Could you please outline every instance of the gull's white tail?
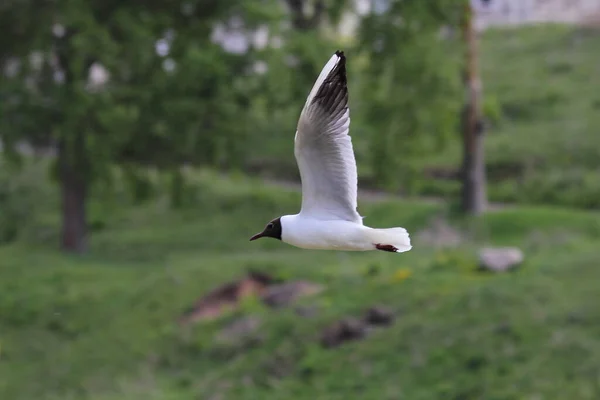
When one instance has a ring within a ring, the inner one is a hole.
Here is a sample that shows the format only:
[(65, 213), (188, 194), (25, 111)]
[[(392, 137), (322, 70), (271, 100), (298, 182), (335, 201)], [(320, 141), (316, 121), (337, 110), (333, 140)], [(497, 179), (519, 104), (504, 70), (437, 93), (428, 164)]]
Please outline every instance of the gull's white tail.
[(368, 231), (369, 238), (377, 249), (380, 250), (399, 253), (408, 251), (412, 248), (409, 235), (406, 229), (399, 227), (383, 229), (377, 229), (373, 228)]

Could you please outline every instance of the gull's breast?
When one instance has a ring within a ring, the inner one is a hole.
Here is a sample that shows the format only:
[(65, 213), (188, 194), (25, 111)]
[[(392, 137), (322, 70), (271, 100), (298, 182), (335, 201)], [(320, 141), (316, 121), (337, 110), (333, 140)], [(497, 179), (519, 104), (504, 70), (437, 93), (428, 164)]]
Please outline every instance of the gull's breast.
[(303, 218), (299, 215), (294, 218), (284, 222), (282, 234), (282, 240), (287, 243), (300, 248), (309, 249), (335, 250), (346, 251), (362, 251), (371, 250), (373, 246), (368, 239), (365, 233), (368, 228), (354, 222), (339, 220), (331, 220), (327, 221), (307, 218)]

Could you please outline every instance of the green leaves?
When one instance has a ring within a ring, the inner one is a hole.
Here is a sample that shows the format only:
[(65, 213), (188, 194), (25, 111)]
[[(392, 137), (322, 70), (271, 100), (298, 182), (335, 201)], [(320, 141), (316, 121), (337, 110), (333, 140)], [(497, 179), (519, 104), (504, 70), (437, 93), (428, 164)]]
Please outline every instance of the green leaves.
[[(0, 64), (18, 71), (4, 79), (0, 88), (0, 138), (9, 149), (23, 141), (43, 144), (64, 143), (68, 158), (85, 177), (86, 184), (108, 180), (115, 165), (141, 171), (148, 167), (171, 171), (188, 164), (236, 168), (271, 157), (284, 171), (297, 171), (292, 155), (293, 136), (299, 112), (324, 62), (337, 48), (345, 51), (349, 59), (350, 100), (355, 147), (360, 164), (367, 158), (372, 164), (365, 175), (388, 187), (409, 189), (417, 171), (413, 161), (428, 151), (439, 149), (456, 129), (461, 93), (457, 44), (441, 28), (456, 26), (461, 6), (450, 0), (391, 0), (385, 10), (375, 7), (370, 14), (356, 14), (355, 4), (350, 0), (254, 1), (227, 0), (217, 1), (151, 0), (145, 3), (110, 0), (72, 0), (39, 10), (33, 25), (24, 19), (35, 3), (23, 0), (2, 5), (17, 21), (6, 20), (7, 13), (0, 13)], [(343, 44), (335, 33), (349, 13), (354, 13), (359, 22), (357, 36)], [(247, 39), (246, 52), (228, 53), (223, 42)], [(19, 38), (19, 45), (4, 42), (6, 37)], [(215, 27), (219, 27), (221, 38), (215, 41)]]
[(378, 133), (373, 135), (370, 145), (372, 165), (376, 181), (391, 188), (401, 187), (410, 192), (411, 182), (415, 177), (416, 169), (411, 167), (412, 161), (442, 144), (455, 132), (461, 97), (460, 76), (460, 64), (457, 58), (457, 52), (451, 49), (458, 47), (450, 36), (443, 36), (443, 29), (455, 23), (453, 16), (457, 5), (445, 0), (429, 2), (404, 0), (391, 2), (386, 13), (371, 13), (364, 18), (361, 26), (359, 47), (368, 59), (364, 72), (365, 80), (361, 83), (362, 95), (360, 107), (366, 120)]
[[(41, 135), (47, 142), (84, 134), (87, 154), (79, 156), (89, 159), (90, 171), (108, 168), (115, 162), (125, 161), (169, 167), (190, 161), (201, 164), (215, 162), (214, 148), (218, 147), (226, 154), (232, 147), (229, 137), (239, 140), (240, 130), (238, 126), (245, 112), (241, 108), (247, 101), (244, 91), (231, 85), (240, 79), (250, 60), (248, 55), (231, 55), (209, 40), (214, 21), (224, 20), (233, 15), (242, 15), (249, 26), (258, 25), (262, 19), (275, 15), (270, 3), (248, 5), (235, 0), (198, 4), (176, 1), (152, 1), (142, 9), (137, 3), (74, 0), (46, 9), (37, 18), (38, 24), (7, 24), (2, 27), (4, 37), (23, 35), (27, 37), (22, 47), (7, 47), (0, 59), (4, 64), (13, 59), (21, 66), (20, 73), (1, 86), (0, 96), (4, 99), (0, 113), (0, 137), (9, 147), (21, 140), (29, 141)], [(10, 2), (8, 11), (18, 16), (30, 8), (30, 2)], [(38, 51), (42, 67), (40, 71), (31, 69), (27, 61), (33, 51)], [(92, 65), (104, 75), (104, 81), (93, 83), (90, 79)], [(162, 41), (160, 51), (156, 47), (158, 41)]]

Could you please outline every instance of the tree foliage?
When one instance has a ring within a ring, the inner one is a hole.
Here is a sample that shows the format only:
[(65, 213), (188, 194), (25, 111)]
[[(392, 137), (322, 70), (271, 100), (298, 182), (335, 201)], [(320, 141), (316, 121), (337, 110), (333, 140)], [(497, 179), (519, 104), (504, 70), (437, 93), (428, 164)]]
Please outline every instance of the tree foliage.
[(372, 164), (376, 180), (387, 186), (396, 187), (402, 185), (409, 191), (415, 178), (410, 169), (416, 158), (444, 144), (447, 139), (456, 134), (462, 91), (460, 84), (460, 61), (453, 50), (457, 45), (452, 34), (452, 28), (456, 27), (462, 10), (456, 1), (444, 0), (427, 1), (413, 0), (388, 1), (372, 10), (361, 22), (359, 47), (367, 60), (361, 90), (360, 107), (368, 126), (375, 131), (370, 144)]
[[(239, 1), (169, 1), (131, 2), (74, 0), (57, 3), (16, 0), (2, 5), (2, 38), (23, 38), (18, 46), (7, 41), (0, 59), (5, 72), (0, 94), (3, 101), (0, 117), (0, 136), (8, 154), (18, 158), (17, 143), (24, 142), (55, 147), (58, 152), (55, 175), (62, 184), (63, 204), (63, 225), (68, 229), (70, 217), (73, 231), (65, 236), (85, 236), (85, 203), (94, 181), (102, 177), (106, 178), (115, 162), (130, 166), (149, 165), (172, 170), (183, 163), (228, 163), (235, 159), (245, 128), (244, 119), (249, 97), (237, 82), (244, 78), (250, 54), (231, 54), (210, 39), (215, 23), (238, 17), (247, 29), (268, 15), (254, 5), (245, 5)], [(73, 239), (71, 243), (62, 243), (66, 248), (79, 251), (86, 248), (85, 242)], [(106, 72), (102, 82), (92, 80), (94, 72)], [(26, 20), (35, 13), (35, 23)]]
[[(299, 112), (324, 62), (336, 49), (344, 50), (349, 57), (350, 101), (359, 159), (368, 150), (376, 181), (394, 187), (401, 185), (410, 188), (412, 175), (406, 171), (412, 160), (441, 144), (456, 130), (462, 95), (458, 60), (453, 35), (444, 34), (444, 28), (455, 28), (461, 9), (453, 0), (405, 0), (375, 1), (367, 14), (357, 13), (353, 0), (260, 0), (249, 2), (238, 0), (159, 0), (120, 2), (116, 0), (70, 0), (59, 2), (36, 0), (11, 0), (0, 3), (0, 65), (3, 71), (0, 89), (0, 136), (7, 157), (19, 161), (18, 145), (23, 143), (52, 148), (58, 153), (52, 173), (60, 184), (63, 213), (63, 247), (76, 251), (86, 250), (86, 200), (112, 180), (115, 165), (120, 167), (138, 202), (154, 193), (148, 174), (149, 169), (169, 171), (172, 204), (182, 204), (185, 182), (182, 165), (209, 165), (223, 168), (242, 167), (253, 157), (265, 157), (267, 153), (293, 163), (291, 148)], [(354, 13), (360, 27), (353, 38), (341, 40), (338, 31), (348, 13)]]

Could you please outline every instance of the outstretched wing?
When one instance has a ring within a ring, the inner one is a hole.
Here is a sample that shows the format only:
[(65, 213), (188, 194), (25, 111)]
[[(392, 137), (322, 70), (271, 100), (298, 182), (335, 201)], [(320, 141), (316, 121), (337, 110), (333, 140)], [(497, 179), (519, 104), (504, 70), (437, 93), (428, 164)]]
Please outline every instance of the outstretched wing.
[(346, 71), (346, 59), (343, 52), (337, 51), (324, 67), (310, 93), (300, 116), (295, 137), (295, 154), (302, 181), (302, 203), (301, 214), (319, 219), (339, 219), (362, 223), (362, 219), (357, 211), (357, 169), (349, 129), (350, 119), (348, 105), (348, 95)]

